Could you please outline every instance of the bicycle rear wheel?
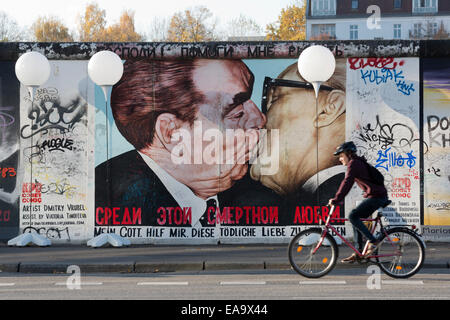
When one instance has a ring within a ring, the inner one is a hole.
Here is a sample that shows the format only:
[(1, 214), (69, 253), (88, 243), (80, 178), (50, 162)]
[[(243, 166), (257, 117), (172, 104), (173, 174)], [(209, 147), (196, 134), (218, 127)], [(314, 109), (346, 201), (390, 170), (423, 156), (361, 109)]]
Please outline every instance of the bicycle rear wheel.
[(425, 256), (425, 250), (422, 242), (418, 236), (411, 230), (404, 228), (394, 228), (387, 231), (387, 235), (384, 234), (379, 245), (378, 249), (375, 254), (378, 256), (376, 259), (379, 266), (386, 274), (394, 278), (407, 278), (412, 276), (420, 270), (423, 264)]
[(318, 278), (324, 276), (332, 270), (336, 264), (338, 253), (337, 245), (334, 239), (327, 233), (321, 245), (323, 230), (319, 228), (311, 228), (298, 233), (291, 241), (288, 250), (289, 260), (291, 265), (296, 272), (303, 276), (310, 278)]

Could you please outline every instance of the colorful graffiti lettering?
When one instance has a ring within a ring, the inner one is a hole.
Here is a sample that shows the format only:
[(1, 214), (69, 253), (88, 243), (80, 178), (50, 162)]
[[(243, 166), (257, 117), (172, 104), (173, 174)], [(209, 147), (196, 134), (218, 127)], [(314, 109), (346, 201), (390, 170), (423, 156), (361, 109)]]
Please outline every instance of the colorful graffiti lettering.
[(9, 210), (0, 210), (0, 222), (6, 222), (10, 221), (11, 217), (11, 211)]
[(403, 93), (404, 95), (408, 95), (408, 97), (411, 93), (415, 91), (413, 84), (413, 83), (408, 84), (404, 81), (400, 80), (401, 81), (396, 82), (397, 87), (399, 92)]
[(403, 71), (398, 71), (394, 69), (383, 69), (379, 70), (360, 70), (361, 78), (367, 86), (367, 83), (374, 83), (377, 85), (384, 84), (390, 82), (394, 82), (397, 87), (398, 91), (405, 95), (409, 95), (415, 91), (413, 83), (407, 83), (403, 80), (404, 78)]
[(378, 168), (383, 168), (387, 171), (393, 167), (404, 167), (405, 163), (410, 168), (414, 167), (416, 163), (417, 158), (413, 155), (413, 151), (407, 153), (406, 157), (402, 157), (401, 155), (397, 155), (396, 151), (390, 152), (391, 148), (389, 148), (383, 151), (378, 151), (378, 157), (375, 167)]
[(38, 183), (40, 186), (40, 192), (44, 194), (48, 194), (65, 195), (67, 199), (68, 198), (72, 198), (75, 194), (76, 187), (73, 186), (69, 184), (66, 178), (48, 184), (44, 184)]
[(404, 65), (404, 61), (403, 60), (399, 62), (394, 61), (394, 58), (388, 57), (390, 58), (349, 58), (348, 60), (350, 68), (350, 69), (355, 70), (362, 69), (366, 67), (372, 67), (382, 69), (395, 69), (399, 64), (399, 66), (403, 66)]
[(367, 86), (367, 81), (371, 82), (369, 83), (374, 83), (378, 85), (382, 83), (386, 83), (389, 81), (394, 81), (396, 84), (399, 80), (404, 79), (403, 71), (398, 71), (394, 69), (393, 70), (387, 69), (383, 69), (379, 70), (360, 70), (361, 75), (361, 79), (365, 81), (364, 82)]
[(11, 177), (15, 177), (16, 176), (16, 172), (15, 168), (0, 168), (1, 176), (2, 178), (6, 178), (7, 176)]
[(41, 195), (42, 184), (38, 183), (23, 183), (22, 190), (22, 203), (33, 203), (31, 202), (37, 203), (41, 203), (42, 201), (42, 193)]

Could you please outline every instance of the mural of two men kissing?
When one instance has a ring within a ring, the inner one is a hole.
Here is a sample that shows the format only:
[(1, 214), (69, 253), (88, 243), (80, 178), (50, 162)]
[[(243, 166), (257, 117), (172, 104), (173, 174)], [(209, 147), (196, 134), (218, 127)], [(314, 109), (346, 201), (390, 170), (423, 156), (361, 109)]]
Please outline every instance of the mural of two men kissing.
[[(344, 169), (333, 155), (334, 148), (345, 140), (345, 60), (338, 60), (335, 74), (325, 85), (327, 90), (320, 90), (317, 107), (313, 89), (307, 86), (297, 71), (296, 60), (277, 61), (280, 66), (276, 74), (264, 74), (269, 59), (247, 63), (241, 60), (197, 59), (180, 60), (129, 60), (124, 63), (124, 76), (113, 88), (111, 94), (111, 107), (116, 128), (130, 145), (130, 150), (116, 155), (97, 165), (95, 172), (96, 233), (104, 232), (104, 226), (141, 229), (130, 236), (138, 242), (171, 241), (190, 238), (212, 243), (246, 239), (260, 243), (262, 238), (288, 239), (296, 226), (318, 224), (317, 214), (326, 214), (328, 209), (322, 208), (335, 193), (344, 175)], [(255, 103), (263, 90), (264, 110)], [(273, 77), (272, 81), (262, 81), (261, 74)], [(251, 70), (249, 65), (258, 66)], [(122, 235), (131, 235), (124, 231)]]

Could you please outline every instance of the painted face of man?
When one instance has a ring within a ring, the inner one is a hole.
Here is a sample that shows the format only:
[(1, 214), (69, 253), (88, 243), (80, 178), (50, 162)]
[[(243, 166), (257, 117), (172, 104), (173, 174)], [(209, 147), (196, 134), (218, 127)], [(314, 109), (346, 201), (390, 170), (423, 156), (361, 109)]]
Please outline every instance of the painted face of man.
[[(272, 130), (279, 130), (279, 139), (268, 139), (259, 143), (271, 150), (279, 150), (279, 170), (273, 175), (262, 175), (261, 164), (252, 165), (251, 172), (251, 177), (280, 194), (293, 194), (306, 181), (319, 171), (332, 166), (338, 160), (333, 158), (332, 151), (339, 142), (344, 139), (345, 131), (345, 117), (340, 117), (345, 111), (345, 93), (340, 90), (323, 91), (319, 95), (317, 109), (316, 108), (316, 101), (313, 89), (276, 86), (270, 89), (268, 93), (268, 107), (266, 128), (268, 138)], [(278, 78), (293, 81), (303, 81), (298, 75), (296, 65), (287, 68)], [(319, 154), (317, 158), (318, 131), (319, 133)], [(276, 142), (279, 146), (273, 146)]]
[[(197, 120), (201, 121), (203, 133), (213, 130), (219, 131), (223, 134), (222, 149), (223, 158), (220, 164), (236, 164), (240, 165), (239, 173), (245, 173), (247, 169), (248, 154), (255, 146), (259, 138), (259, 130), (265, 126), (266, 121), (265, 117), (250, 98), (252, 93), (253, 85), (253, 76), (244, 63), (240, 61), (200, 60), (193, 73), (193, 81), (198, 92), (202, 94), (204, 98), (198, 109)], [(210, 140), (202, 142), (208, 144)], [(233, 159), (229, 158), (233, 154)]]
[[(176, 146), (171, 150), (172, 155), (181, 156), (173, 158), (179, 164), (168, 169), (177, 179), (190, 187), (196, 194), (205, 198), (216, 194), (229, 188), (246, 174), (251, 153), (254, 149), (259, 139), (259, 130), (265, 126), (266, 118), (250, 99), (253, 85), (253, 76), (243, 62), (237, 61), (207, 60), (197, 60), (192, 76), (195, 89), (202, 97), (197, 106), (196, 118), (193, 125), (185, 122), (172, 125), (173, 128), (178, 128), (181, 138), (174, 138)], [(166, 114), (159, 116), (159, 119), (175, 116)]]
[(216, 126), (222, 129), (259, 129), (264, 127), (266, 120), (265, 116), (261, 113), (255, 104), (250, 98), (253, 90), (253, 76), (244, 63), (240, 61), (199, 60), (198, 64), (193, 73), (193, 80), (197, 89), (204, 97), (204, 102), (199, 108), (199, 113), (205, 117)]

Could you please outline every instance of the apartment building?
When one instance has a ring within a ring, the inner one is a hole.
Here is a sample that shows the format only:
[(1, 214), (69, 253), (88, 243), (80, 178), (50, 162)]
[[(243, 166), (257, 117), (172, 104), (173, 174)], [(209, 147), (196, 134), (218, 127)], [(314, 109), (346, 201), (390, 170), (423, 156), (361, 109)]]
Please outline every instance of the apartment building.
[(450, 0), (307, 0), (307, 40), (319, 39), (356, 40), (399, 39), (432, 39), (450, 33)]

